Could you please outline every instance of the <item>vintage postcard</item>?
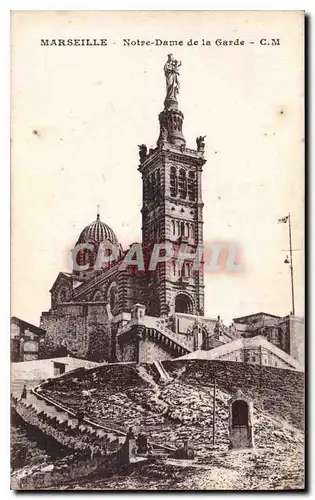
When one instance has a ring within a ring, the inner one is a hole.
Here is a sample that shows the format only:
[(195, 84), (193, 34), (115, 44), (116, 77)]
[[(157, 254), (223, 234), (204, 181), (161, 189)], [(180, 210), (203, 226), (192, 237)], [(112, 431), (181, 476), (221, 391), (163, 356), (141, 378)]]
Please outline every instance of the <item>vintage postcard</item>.
[(301, 490), (305, 489), (304, 438), (304, 12), (291, 11), (13, 11), (11, 19), (11, 244), (12, 277), (11, 324), (11, 488), (15, 490)]

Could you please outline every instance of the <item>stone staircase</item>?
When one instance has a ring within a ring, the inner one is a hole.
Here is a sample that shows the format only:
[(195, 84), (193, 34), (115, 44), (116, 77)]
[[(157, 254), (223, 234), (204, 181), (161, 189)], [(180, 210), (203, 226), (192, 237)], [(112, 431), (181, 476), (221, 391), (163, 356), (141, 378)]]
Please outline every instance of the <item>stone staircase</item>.
[[(109, 455), (119, 450), (124, 444), (126, 440), (126, 434), (127, 426), (118, 420), (110, 418), (102, 419), (102, 422), (97, 422), (85, 416), (79, 420), (78, 416), (79, 411), (68, 408), (67, 404), (56, 401), (45, 389), (47, 382), (43, 382), (35, 386), (36, 382), (28, 383), (28, 390), (26, 399), (21, 399), (21, 393), (24, 385), (24, 381), (19, 381), (12, 385), (11, 397), (12, 405), (20, 417), (28, 424), (32, 426), (38, 427), (40, 431), (51, 437), (63, 447), (67, 448), (71, 451), (77, 452), (85, 454), (90, 452), (91, 445), (96, 445), (103, 455)], [(174, 449), (166, 446), (161, 443), (151, 443), (153, 450), (152, 457), (168, 456)], [(146, 379), (146, 383), (155, 384), (152, 377), (146, 372), (142, 374), (139, 374), (142, 379)], [(63, 380), (63, 376), (58, 377), (59, 383)]]
[[(13, 394), (11, 398), (14, 409), (25, 422), (33, 426), (37, 426), (41, 431), (55, 439), (61, 446), (65, 446), (74, 451), (88, 451), (90, 446), (96, 443), (103, 443), (103, 454), (110, 454), (118, 450), (124, 443), (126, 438), (125, 433), (118, 430), (110, 429), (95, 423), (86, 418), (79, 420), (75, 413), (46, 397), (40, 394), (41, 390), (40, 385), (28, 392), (26, 399), (22, 399)], [(84, 441), (85, 445), (81, 445)]]
[(190, 344), (183, 335), (174, 332), (168, 327), (166, 323), (162, 323), (160, 318), (153, 317), (149, 316), (144, 316), (143, 323), (147, 330), (149, 335), (151, 335), (158, 340), (177, 351), (181, 354), (182, 352), (186, 354), (192, 352), (193, 350)]
[(172, 331), (168, 326), (167, 322), (155, 317), (149, 316), (144, 316), (140, 318), (133, 317), (118, 330), (117, 336), (121, 336), (131, 330), (134, 326), (139, 325), (145, 326), (145, 334), (161, 344), (169, 350), (171, 350), (174, 356), (177, 357), (187, 354), (193, 351), (193, 349), (189, 341), (182, 335)]
[(15, 380), (11, 380), (11, 386), (10, 384), (11, 393), (15, 396), (20, 397), (24, 386), (25, 384), (28, 392), (35, 387), (39, 385), (42, 381), (43, 380), (31, 380), (25, 381), (21, 379), (13, 379)]

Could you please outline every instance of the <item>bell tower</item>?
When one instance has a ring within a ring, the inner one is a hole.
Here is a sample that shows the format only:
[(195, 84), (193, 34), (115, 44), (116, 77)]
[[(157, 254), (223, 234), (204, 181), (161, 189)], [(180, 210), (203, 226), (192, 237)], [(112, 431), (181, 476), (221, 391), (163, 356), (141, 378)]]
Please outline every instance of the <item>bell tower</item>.
[(166, 96), (164, 102), (164, 108), (159, 115), (160, 132), (157, 142), (157, 147), (148, 151), (144, 143), (139, 148), (140, 163), (139, 170), (142, 175), (143, 194), (142, 215), (142, 241), (144, 252), (150, 254), (155, 243), (165, 243), (173, 245), (173, 258), (166, 262), (159, 263), (156, 270), (148, 273), (148, 296), (147, 315), (165, 316), (177, 312), (204, 315), (204, 277), (202, 265), (195, 271), (192, 260), (187, 260), (180, 265), (176, 256), (182, 244), (186, 244), (186, 252), (195, 253), (197, 245), (203, 245), (202, 168), (206, 161), (204, 157), (204, 137), (197, 137), (197, 149), (187, 149), (183, 131), (184, 114), (178, 108), (177, 96), (179, 92), (179, 70), (181, 63), (174, 59), (174, 55), (170, 54), (164, 68), (166, 83)]

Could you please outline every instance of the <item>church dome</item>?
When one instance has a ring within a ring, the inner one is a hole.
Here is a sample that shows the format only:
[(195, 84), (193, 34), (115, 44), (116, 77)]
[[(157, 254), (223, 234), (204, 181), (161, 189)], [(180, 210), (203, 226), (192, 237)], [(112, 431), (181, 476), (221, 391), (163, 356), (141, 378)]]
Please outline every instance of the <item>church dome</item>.
[(118, 245), (118, 241), (116, 236), (113, 230), (106, 224), (100, 220), (100, 216), (101, 215), (97, 214), (97, 219), (93, 222), (84, 228), (79, 237), (77, 244), (86, 243), (93, 241), (98, 244), (104, 241), (108, 241), (115, 245)]

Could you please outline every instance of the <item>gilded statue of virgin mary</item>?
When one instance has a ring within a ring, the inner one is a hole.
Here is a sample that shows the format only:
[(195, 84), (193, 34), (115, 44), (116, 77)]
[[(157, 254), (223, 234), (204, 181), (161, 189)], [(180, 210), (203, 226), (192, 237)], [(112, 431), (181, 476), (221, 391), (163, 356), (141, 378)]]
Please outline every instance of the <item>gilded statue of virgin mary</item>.
[(168, 59), (164, 66), (164, 70), (166, 81), (166, 100), (170, 99), (171, 100), (176, 100), (176, 97), (179, 92), (180, 87), (178, 78), (179, 74), (179, 67), (181, 66), (181, 62), (175, 60), (173, 54), (168, 54)]

